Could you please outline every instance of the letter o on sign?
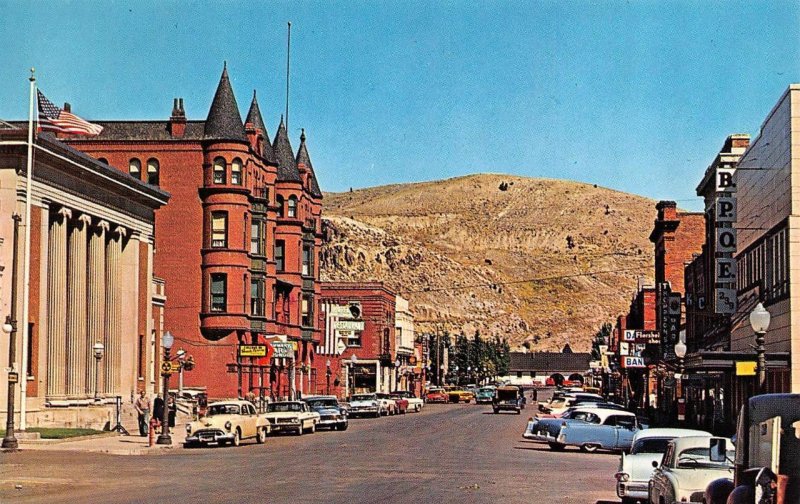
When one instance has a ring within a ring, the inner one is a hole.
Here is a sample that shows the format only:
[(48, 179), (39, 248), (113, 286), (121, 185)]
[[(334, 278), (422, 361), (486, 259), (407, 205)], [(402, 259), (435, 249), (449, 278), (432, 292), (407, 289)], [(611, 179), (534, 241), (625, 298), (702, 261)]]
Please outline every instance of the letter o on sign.
[(736, 230), (732, 228), (721, 228), (717, 230), (717, 252), (736, 252)]

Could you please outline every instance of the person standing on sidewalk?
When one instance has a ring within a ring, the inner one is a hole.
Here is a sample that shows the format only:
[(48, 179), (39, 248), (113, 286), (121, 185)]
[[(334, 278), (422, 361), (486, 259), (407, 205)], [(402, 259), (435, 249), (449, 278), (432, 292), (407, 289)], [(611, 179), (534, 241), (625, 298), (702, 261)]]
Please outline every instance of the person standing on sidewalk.
[(148, 436), (148, 425), (151, 408), (150, 401), (143, 389), (134, 402), (134, 408), (136, 409), (138, 416), (138, 421), (140, 436)]

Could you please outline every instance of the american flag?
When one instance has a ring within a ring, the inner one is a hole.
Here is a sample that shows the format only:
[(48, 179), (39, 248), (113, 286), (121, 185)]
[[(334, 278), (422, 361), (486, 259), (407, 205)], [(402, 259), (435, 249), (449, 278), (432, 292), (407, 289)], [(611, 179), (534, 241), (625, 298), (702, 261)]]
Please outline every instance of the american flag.
[(68, 111), (60, 109), (47, 99), (40, 90), (37, 90), (38, 99), (39, 121), (39, 129), (41, 130), (65, 133), (87, 135), (93, 136), (98, 135), (102, 132), (103, 128), (98, 125), (90, 123)]

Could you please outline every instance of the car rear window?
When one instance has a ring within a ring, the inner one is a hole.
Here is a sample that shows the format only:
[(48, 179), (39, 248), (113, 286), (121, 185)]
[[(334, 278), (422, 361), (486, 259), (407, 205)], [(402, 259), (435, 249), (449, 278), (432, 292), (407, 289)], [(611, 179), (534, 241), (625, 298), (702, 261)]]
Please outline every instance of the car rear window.
[(631, 452), (632, 454), (649, 453), (656, 454), (660, 453), (663, 454), (666, 450), (668, 444), (671, 438), (645, 438), (637, 441), (634, 445)]

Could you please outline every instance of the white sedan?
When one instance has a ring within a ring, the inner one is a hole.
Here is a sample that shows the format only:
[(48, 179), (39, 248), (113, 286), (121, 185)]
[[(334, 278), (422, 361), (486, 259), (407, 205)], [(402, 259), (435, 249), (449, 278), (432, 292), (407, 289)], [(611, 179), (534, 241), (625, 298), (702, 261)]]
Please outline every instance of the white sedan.
[(300, 401), (285, 401), (281, 402), (270, 403), (267, 407), (267, 411), (263, 416), (270, 424), (271, 432), (293, 432), (299, 436), (306, 432), (314, 433), (320, 420), (320, 414), (311, 410), (307, 403)]
[(670, 441), (660, 465), (654, 471), (649, 483), (649, 501), (654, 504), (672, 504), (676, 502), (704, 502), (704, 490), (710, 482), (722, 478), (733, 478), (733, 463), (735, 452), (730, 439), (715, 437), (685, 437)]

